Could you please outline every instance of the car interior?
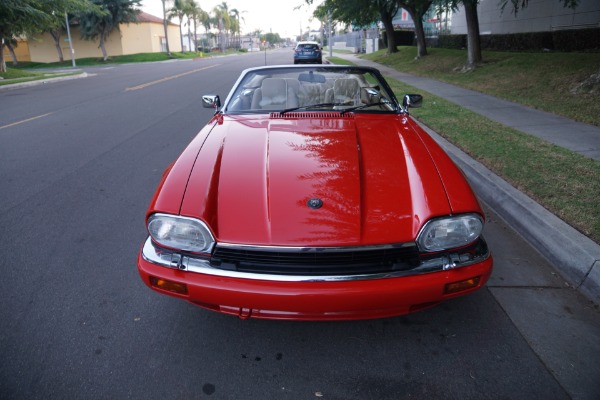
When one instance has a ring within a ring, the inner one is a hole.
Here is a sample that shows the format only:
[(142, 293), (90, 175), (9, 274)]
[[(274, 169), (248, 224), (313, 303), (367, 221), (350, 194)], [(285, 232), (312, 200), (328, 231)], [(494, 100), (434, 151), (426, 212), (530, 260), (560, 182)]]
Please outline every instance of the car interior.
[(255, 76), (246, 83), (238, 94), (233, 97), (226, 111), (260, 111), (265, 110), (274, 111), (325, 103), (335, 103), (334, 110), (363, 105), (374, 105), (370, 110), (389, 111), (394, 110), (390, 100), (381, 92), (379, 86), (370, 84), (363, 75), (331, 74), (327, 76), (319, 74), (294, 74), (272, 76)]

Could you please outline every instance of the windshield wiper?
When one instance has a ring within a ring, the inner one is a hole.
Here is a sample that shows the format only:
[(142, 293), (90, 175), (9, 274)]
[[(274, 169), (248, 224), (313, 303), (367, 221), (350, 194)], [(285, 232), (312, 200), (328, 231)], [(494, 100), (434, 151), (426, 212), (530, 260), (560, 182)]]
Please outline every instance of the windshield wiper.
[(350, 107), (340, 111), (340, 115), (342, 115), (345, 113), (365, 108), (373, 106), (385, 105), (389, 105), (392, 104), (388, 101), (383, 102), (382, 100), (382, 102), (378, 102), (370, 104), (363, 104), (358, 106)]
[(341, 103), (317, 103), (319, 104), (314, 104), (296, 107), (285, 109), (279, 112), (282, 115), (289, 112), (296, 111), (302, 109), (309, 109), (314, 108), (331, 107), (344, 105)]

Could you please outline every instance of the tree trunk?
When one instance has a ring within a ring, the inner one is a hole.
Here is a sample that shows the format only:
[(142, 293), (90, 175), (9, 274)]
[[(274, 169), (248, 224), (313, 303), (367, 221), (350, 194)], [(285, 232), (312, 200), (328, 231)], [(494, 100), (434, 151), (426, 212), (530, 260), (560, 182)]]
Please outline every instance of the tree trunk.
[(197, 23), (196, 18), (195, 16), (193, 20), (194, 24), (194, 31), (193, 40), (194, 52), (197, 52), (198, 48), (197, 39)]
[(52, 37), (54, 40), (55, 48), (56, 48), (60, 63), (61, 62), (65, 61), (64, 60), (62, 49), (60, 45), (60, 37), (61, 31), (62, 30), (58, 29), (56, 30), (52, 30), (49, 32)]
[(417, 54), (416, 58), (418, 59), (427, 55), (427, 50), (426, 41), (423, 24), (423, 15), (418, 15), (419, 13), (415, 11), (407, 10), (411, 16), (413, 20), (415, 27), (415, 31), (417, 43)]
[(16, 66), (18, 65), (18, 61), (13, 47), (10, 43), (7, 43), (5, 44), (9, 51), (13, 60), (13, 65)]
[(105, 33), (103, 29), (102, 31), (99, 36), (100, 36), (100, 44), (99, 46), (102, 52), (103, 57), (103, 61), (107, 61), (108, 60), (108, 56), (105, 47)]
[(466, 69), (472, 69), (476, 67), (476, 65), (482, 62), (482, 57), (477, 10), (477, 0), (469, 0), (464, 2), (465, 11), (467, 27), (467, 52), (468, 58), (466, 66)]
[(4, 41), (3, 36), (4, 38), (4, 33), (1, 28), (0, 31), (0, 72), (6, 72), (7, 70), (4, 58)]
[(184, 45), (182, 31), (182, 22), (183, 16), (181, 15), (179, 15), (179, 23), (180, 37), (181, 47), (181, 51), (184, 52)]
[(165, 1), (167, 0), (162, 0), (163, 10), (163, 24), (164, 28), (165, 40), (167, 56), (171, 58), (171, 54), (169, 49), (168, 32), (167, 25), (166, 12), (166, 8)]
[(189, 17), (188, 17), (187, 21), (188, 33), (188, 51), (192, 51), (191, 38), (191, 25)]
[(384, 25), (386, 33), (387, 47), (387, 53), (390, 54), (397, 53), (398, 51), (396, 41), (395, 33), (392, 21), (392, 18), (381, 18)]

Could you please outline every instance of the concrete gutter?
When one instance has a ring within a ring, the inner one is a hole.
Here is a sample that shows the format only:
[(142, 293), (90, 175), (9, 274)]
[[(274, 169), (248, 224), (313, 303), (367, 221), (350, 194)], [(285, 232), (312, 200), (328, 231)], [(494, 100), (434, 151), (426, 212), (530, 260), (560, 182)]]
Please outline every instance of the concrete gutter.
[(526, 195), (515, 188), (422, 123), (418, 124), (437, 141), (463, 171), (480, 199), (488, 205), (526, 240), (534, 246), (558, 271), (567, 281), (593, 302), (600, 305), (600, 245), (596, 243), (560, 219)]
[[(16, 83), (4, 85), (0, 85), (0, 91), (3, 91), (15, 89), (27, 87), (47, 84), (69, 80), (84, 78), (90, 76), (85, 72), (79, 74), (57, 77), (48, 77), (48, 78)], [(72, 71), (65, 71), (65, 73), (74, 72)]]

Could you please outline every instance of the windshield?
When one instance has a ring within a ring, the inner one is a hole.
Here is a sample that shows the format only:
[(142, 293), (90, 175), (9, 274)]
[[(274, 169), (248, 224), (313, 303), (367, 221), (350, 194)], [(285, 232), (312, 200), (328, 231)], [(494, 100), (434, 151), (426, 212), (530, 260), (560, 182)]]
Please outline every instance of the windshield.
[(388, 85), (376, 69), (353, 67), (344, 68), (321, 66), (312, 66), (299, 68), (295, 67), (281, 67), (263, 68), (246, 71), (231, 92), (222, 111), (226, 113), (269, 113), (274, 111), (287, 112), (298, 110), (325, 111), (340, 111), (389, 113), (401, 111), (397, 101)]
[(298, 50), (308, 51), (309, 50), (319, 50), (319, 45), (317, 44), (312, 44), (306, 43), (308, 44), (300, 44), (295, 48)]

